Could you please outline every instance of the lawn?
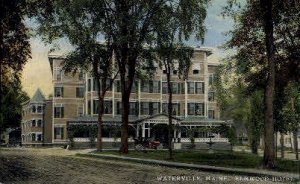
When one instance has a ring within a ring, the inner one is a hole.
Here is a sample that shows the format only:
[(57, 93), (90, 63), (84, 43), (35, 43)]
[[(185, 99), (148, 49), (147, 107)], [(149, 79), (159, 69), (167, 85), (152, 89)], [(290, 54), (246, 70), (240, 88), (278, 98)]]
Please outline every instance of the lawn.
[[(172, 161), (185, 163), (189, 163), (206, 165), (227, 167), (238, 168), (250, 168), (261, 169), (262, 157), (253, 154), (236, 152), (224, 151), (220, 152), (220, 151), (213, 153), (208, 153), (204, 151), (174, 151), (174, 158)], [(122, 155), (125, 156), (139, 158), (155, 159), (160, 160), (165, 160), (170, 161), (168, 155), (168, 151), (160, 150), (156, 150), (150, 151), (145, 152), (139, 151), (130, 151), (128, 155)], [(299, 162), (293, 161), (292, 160), (278, 159), (276, 162), (278, 167), (274, 170), (281, 171), (299, 173)], [(96, 152), (94, 153), (101, 154), (105, 154), (120, 155), (120, 153), (116, 151), (105, 151), (100, 153)]]

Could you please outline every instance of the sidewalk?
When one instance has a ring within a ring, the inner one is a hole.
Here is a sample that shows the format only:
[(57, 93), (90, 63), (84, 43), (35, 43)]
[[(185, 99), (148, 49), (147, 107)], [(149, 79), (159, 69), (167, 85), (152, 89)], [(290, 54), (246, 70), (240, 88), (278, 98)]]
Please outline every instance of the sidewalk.
[(108, 159), (115, 159), (127, 161), (131, 161), (146, 164), (151, 164), (164, 166), (188, 169), (193, 169), (203, 171), (212, 172), (216, 172), (232, 174), (236, 174), (250, 176), (262, 177), (275, 178), (279, 178), (284, 179), (287, 181), (300, 181), (300, 174), (273, 171), (253, 169), (235, 168), (220, 167), (204, 165), (192, 164), (182, 163), (170, 161), (157, 160), (151, 159), (145, 159), (135, 158), (123, 156), (111, 155), (107, 154), (103, 154), (87, 153), (89, 154), (84, 154), (84, 155)]

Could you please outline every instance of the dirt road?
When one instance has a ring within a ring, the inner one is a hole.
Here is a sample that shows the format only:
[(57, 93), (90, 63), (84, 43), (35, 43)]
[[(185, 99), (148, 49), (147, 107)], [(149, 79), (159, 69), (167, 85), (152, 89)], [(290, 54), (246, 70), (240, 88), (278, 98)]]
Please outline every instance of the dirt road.
[(57, 148), (50, 148), (46, 149), (5, 149), (0, 150), (0, 183), (39, 183), (48, 183), (63, 184), (67, 183), (74, 184), (88, 184), (92, 183), (109, 184), (122, 184), (161, 183), (245, 183), (275, 183), (273, 182), (257, 181), (249, 182), (246, 177), (223, 175), (213, 173), (201, 172), (193, 170), (187, 170), (139, 164), (117, 161), (102, 160), (89, 158), (83, 158), (75, 156), (76, 151), (69, 151)]

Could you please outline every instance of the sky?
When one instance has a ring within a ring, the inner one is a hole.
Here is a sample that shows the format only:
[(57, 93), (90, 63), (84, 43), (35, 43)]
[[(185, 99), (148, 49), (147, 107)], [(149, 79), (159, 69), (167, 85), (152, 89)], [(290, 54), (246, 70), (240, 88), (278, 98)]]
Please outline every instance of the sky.
[[(30, 97), (32, 97), (37, 88), (41, 89), (47, 98), (51, 94), (53, 86), (52, 85), (51, 72), (50, 65), (48, 59), (48, 54), (53, 45), (45, 45), (41, 39), (36, 37), (30, 39), (31, 46), (32, 50), (32, 57), (25, 66), (22, 76), (22, 83), (23, 89), (27, 92)], [(226, 56), (230, 51), (221, 51), (218, 47), (225, 43), (228, 38), (224, 34), (233, 28), (233, 20), (226, 18), (224, 19), (221, 14), (222, 10), (222, 7), (226, 5), (226, 0), (212, 0), (207, 10), (207, 16), (205, 22), (206, 27), (207, 31), (205, 35), (204, 44), (201, 46), (201, 42), (191, 38), (187, 43), (192, 46), (211, 47), (213, 50), (213, 54), (208, 58), (210, 61), (214, 61), (219, 60)], [(54, 52), (57, 54), (65, 54), (69, 52), (73, 47), (64, 39), (60, 39), (54, 44), (59, 45), (59, 49)]]

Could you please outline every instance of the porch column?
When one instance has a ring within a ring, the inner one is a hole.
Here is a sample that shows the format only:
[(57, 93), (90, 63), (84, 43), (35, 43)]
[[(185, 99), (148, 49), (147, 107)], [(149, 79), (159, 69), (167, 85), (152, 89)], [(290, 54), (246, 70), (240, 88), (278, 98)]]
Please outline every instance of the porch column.
[(174, 139), (173, 137), (175, 143), (176, 141), (177, 143), (176, 137), (177, 139), (177, 132), (175, 128), (174, 133)]
[(145, 138), (145, 123), (142, 123), (142, 137)]
[(139, 136), (139, 133), (140, 125), (137, 124), (136, 134), (136, 138), (140, 137)]

